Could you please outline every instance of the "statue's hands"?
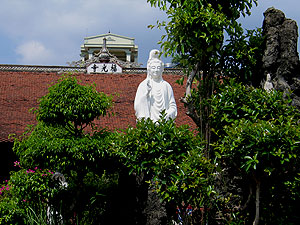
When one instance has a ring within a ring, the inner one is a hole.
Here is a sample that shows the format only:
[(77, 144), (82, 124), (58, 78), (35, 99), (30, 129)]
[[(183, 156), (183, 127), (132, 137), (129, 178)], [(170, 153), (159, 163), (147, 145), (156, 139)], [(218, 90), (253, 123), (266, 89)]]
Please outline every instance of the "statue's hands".
[(147, 94), (148, 96), (152, 88), (150, 82), (150, 80), (148, 80), (147, 83)]

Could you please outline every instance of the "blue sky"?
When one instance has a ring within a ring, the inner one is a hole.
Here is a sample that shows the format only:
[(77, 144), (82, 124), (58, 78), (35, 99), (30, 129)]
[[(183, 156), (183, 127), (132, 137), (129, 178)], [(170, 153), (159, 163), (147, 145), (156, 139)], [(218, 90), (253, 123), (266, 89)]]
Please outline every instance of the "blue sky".
[[(80, 59), (80, 46), (83, 42), (84, 37), (107, 33), (109, 31), (112, 33), (135, 38), (135, 42), (139, 47), (139, 62), (145, 66), (148, 56), (149, 51), (154, 48), (160, 48), (157, 44), (163, 31), (146, 28), (150, 24), (155, 24), (158, 19), (162, 20), (166, 19), (165, 14), (157, 9), (150, 7), (146, 0), (35, 0), (1, 0), (0, 15), (0, 64), (55, 65), (64, 65), (68, 62)], [(261, 27), (263, 19), (263, 12), (268, 8), (272, 6), (283, 11), (287, 17), (295, 20), (300, 24), (300, 0), (258, 0), (259, 7), (253, 7), (251, 16), (239, 21), (248, 29), (253, 29), (257, 27)], [(163, 61), (168, 62), (169, 58)]]

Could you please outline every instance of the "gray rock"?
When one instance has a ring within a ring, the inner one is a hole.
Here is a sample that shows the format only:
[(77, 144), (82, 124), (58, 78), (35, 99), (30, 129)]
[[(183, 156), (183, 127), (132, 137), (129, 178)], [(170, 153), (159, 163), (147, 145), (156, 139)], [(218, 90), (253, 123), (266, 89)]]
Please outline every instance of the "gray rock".
[(263, 29), (263, 34), (265, 37), (265, 48), (262, 60), (263, 74), (263, 80), (269, 72), (275, 89), (283, 91), (287, 93), (292, 92), (293, 103), (300, 109), (300, 87), (299, 83), (300, 79), (300, 68), (299, 55), (297, 51), (298, 33), (298, 28), (297, 24), (294, 20), (286, 18), (283, 12), (272, 7), (266, 10), (264, 14)]
[(165, 204), (161, 202), (161, 199), (159, 199), (157, 194), (150, 189), (149, 188), (148, 193), (147, 204), (145, 209), (144, 210), (144, 214), (145, 214), (147, 218), (147, 222), (146, 225), (162, 225), (167, 223), (167, 214), (165, 206)]

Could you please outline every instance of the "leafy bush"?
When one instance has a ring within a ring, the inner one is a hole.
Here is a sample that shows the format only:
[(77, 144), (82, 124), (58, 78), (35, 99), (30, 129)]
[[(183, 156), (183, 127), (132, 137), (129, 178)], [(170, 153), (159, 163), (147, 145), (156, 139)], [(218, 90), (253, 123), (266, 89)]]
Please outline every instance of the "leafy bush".
[(75, 136), (62, 126), (51, 126), (40, 122), (33, 130), (30, 135), (18, 140), (15, 140), (14, 150), (18, 157), (22, 159), (22, 165), (26, 167), (33, 167), (38, 166), (48, 168), (52, 168), (55, 170), (60, 170), (60, 172), (68, 174), (70, 171), (75, 170), (79, 173), (83, 172), (94, 171), (101, 167), (101, 164), (95, 162), (101, 162), (104, 158), (109, 156), (108, 150), (110, 146), (111, 139), (114, 134), (104, 130), (98, 131), (93, 135), (87, 134), (83, 134), (80, 136)]
[[(299, 111), (290, 105), (291, 101), (288, 96), (284, 97), (282, 93), (274, 90), (269, 93), (264, 90), (245, 86), (230, 80), (229, 85), (224, 85), (217, 94), (212, 97), (211, 103), (214, 110), (211, 116), (211, 123), (215, 132), (218, 136), (218, 141), (214, 144), (215, 150), (214, 152), (221, 170), (227, 171), (221, 175), (225, 181), (220, 189), (227, 193), (229, 205), (235, 205), (235, 214), (237, 211), (241, 220), (250, 222), (254, 218), (255, 225), (260, 220), (265, 223), (276, 224), (291, 221), (296, 218), (294, 214), (294, 208), (286, 205), (291, 205), (295, 206), (296, 200), (299, 196), (299, 192), (294, 188), (299, 184), (297, 180), (299, 176), (299, 154), (300, 144)], [(251, 210), (251, 203), (255, 203), (255, 210)], [(274, 216), (280, 213), (281, 217)]]
[(170, 159), (174, 160), (174, 163), (180, 162), (181, 158), (186, 154), (188, 150), (192, 149), (192, 146), (196, 146), (197, 142), (194, 137), (188, 126), (184, 126), (176, 127), (176, 126), (173, 120), (168, 120), (162, 119), (156, 123), (155, 123), (149, 119), (145, 120), (137, 121), (136, 128), (131, 127), (125, 130), (123, 134), (121, 134), (119, 143), (117, 143), (117, 151), (123, 159), (125, 165), (131, 168), (132, 172), (138, 173), (143, 172), (149, 173), (155, 170), (155, 159), (171, 157)]
[(78, 130), (80, 131), (92, 122), (96, 118), (107, 115), (109, 109), (112, 105), (112, 96), (108, 96), (101, 92), (96, 92), (96, 85), (79, 85), (77, 79), (71, 76), (63, 76), (57, 83), (49, 88), (49, 93), (41, 98), (39, 106), (35, 111), (38, 121), (54, 125), (61, 125), (72, 130)]
[[(300, 128), (292, 119), (288, 122), (280, 116), (277, 120), (268, 120), (270, 121), (260, 120), (253, 122), (243, 119), (237, 121), (231, 126), (225, 128), (226, 135), (220, 141), (216, 149), (221, 160), (228, 166), (233, 167), (236, 176), (240, 176), (248, 185), (250, 189), (256, 190), (256, 197), (259, 193), (259, 203), (262, 207), (260, 209), (261, 216), (260, 220), (266, 223), (276, 224), (289, 221), (295, 217), (295, 207), (299, 198), (295, 198), (295, 194), (300, 195), (297, 190), (291, 189), (290, 185), (294, 186), (296, 181), (295, 178), (299, 177), (299, 171)], [(274, 216), (280, 213), (280, 218)]]
[(300, 117), (299, 112), (293, 107), (291, 105), (292, 100), (281, 92), (274, 90), (269, 93), (262, 89), (246, 86), (241, 83), (236, 82), (234, 79), (224, 80), (224, 84), (219, 86), (219, 90), (211, 98), (209, 102), (213, 111), (210, 116), (212, 128), (222, 136), (222, 132), (224, 131), (224, 127), (232, 124), (237, 120), (244, 119), (253, 122), (260, 120), (276, 120), (280, 115), (286, 121), (292, 119), (297, 121)]
[(28, 222), (33, 217), (29, 217), (31, 211), (36, 215), (43, 215), (44, 224), (46, 224), (50, 217), (47, 218), (47, 211), (50, 207), (54, 207), (53, 202), (55, 195), (58, 191), (58, 189), (55, 189), (55, 182), (51, 179), (53, 172), (48, 169), (40, 169), (36, 167), (33, 169), (26, 169), (22, 168), (18, 171), (12, 172), (10, 179), (5, 183), (1, 189), (0, 204), (0, 224), (23, 224)]
[(164, 202), (165, 202), (172, 208), (170, 218), (176, 219), (176, 206), (180, 205), (184, 202), (191, 205), (195, 208), (213, 208), (210, 201), (214, 192), (213, 187), (210, 182), (210, 176), (214, 168), (210, 161), (206, 159), (203, 152), (204, 146), (198, 136), (196, 136), (190, 131), (188, 126), (181, 126), (177, 127), (173, 120), (166, 120), (162, 117), (158, 122), (154, 123), (149, 119), (145, 120), (143, 119), (137, 122), (136, 128), (129, 128), (120, 136), (119, 143), (116, 144), (118, 154), (123, 165), (130, 169), (130, 172), (136, 174), (143, 174), (144, 180), (148, 182), (151, 189), (157, 193)]

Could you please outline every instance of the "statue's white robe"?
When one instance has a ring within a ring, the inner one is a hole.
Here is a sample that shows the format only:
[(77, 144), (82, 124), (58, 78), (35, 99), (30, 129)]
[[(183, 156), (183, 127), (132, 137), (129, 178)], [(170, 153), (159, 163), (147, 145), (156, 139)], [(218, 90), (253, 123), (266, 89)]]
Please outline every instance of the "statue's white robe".
[[(170, 118), (175, 119), (177, 115), (177, 108), (173, 92), (171, 85), (167, 82), (163, 80), (156, 82), (148, 78), (141, 82), (137, 90), (135, 99), (134, 104), (135, 114), (137, 119), (145, 118), (149, 118), (155, 122), (159, 119), (163, 110), (165, 110), (167, 120)], [(149, 95), (147, 89), (147, 82), (150, 82), (151, 90)]]

